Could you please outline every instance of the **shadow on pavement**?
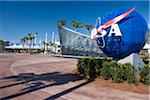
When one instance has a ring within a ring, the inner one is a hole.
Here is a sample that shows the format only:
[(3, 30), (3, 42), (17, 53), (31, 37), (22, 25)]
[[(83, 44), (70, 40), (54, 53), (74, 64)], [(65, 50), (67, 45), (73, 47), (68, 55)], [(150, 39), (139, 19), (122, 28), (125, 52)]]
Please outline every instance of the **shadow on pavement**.
[(83, 86), (88, 84), (94, 80), (89, 80), (87, 81), (82, 83), (78, 85), (66, 90), (51, 96), (43, 100), (54, 100), (64, 95), (77, 89)]
[(19, 77), (15, 76), (9, 76), (1, 78), (2, 79), (17, 79)]
[[(0, 87), (3, 88), (13, 86), (26, 83), (29, 82), (30, 82), (31, 85), (30, 86), (23, 89), (18, 93), (17, 93), (7, 96), (0, 98), (0, 100), (12, 99), (13, 98), (35, 91), (46, 88), (50, 86), (60, 85), (65, 84), (69, 82), (72, 82), (77, 81), (82, 79), (84, 79), (79, 76), (80, 75), (72, 74), (69, 73), (67, 74), (57, 72), (52, 72), (54, 73), (37, 74), (31, 73), (22, 73), (17, 75), (17, 77), (15, 75), (14, 77), (12, 76), (8, 78), (8, 77), (4, 79), (10, 79), (15, 77), (18, 80), (22, 80), (23, 82), (16, 83)], [(51, 98), (58, 97), (69, 92), (73, 91), (75, 89), (87, 84), (88, 83), (84, 83), (82, 84), (81, 84), (73, 88), (67, 90), (59, 94), (54, 95), (53, 97), (49, 97)]]

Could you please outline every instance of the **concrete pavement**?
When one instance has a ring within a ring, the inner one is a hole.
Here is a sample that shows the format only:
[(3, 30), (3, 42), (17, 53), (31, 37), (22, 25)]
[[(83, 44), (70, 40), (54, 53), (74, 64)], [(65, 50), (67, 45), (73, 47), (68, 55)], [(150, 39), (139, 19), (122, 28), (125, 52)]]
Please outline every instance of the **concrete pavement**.
[(0, 98), (2, 99), (23, 100), (55, 100), (53, 99), (62, 100), (81, 100), (79, 99), (86, 100), (146, 100), (150, 99), (148, 94), (143, 94), (135, 93), (127, 91), (123, 91), (115, 89), (104, 87), (93, 87), (93, 83), (94, 82), (81, 79), (78, 75), (72, 73), (76, 68), (76, 59), (66, 58), (62, 58), (54, 57), (39, 55), (28, 55), (8, 54), (1, 54), (0, 57), (0, 69), (1, 67), (0, 74)]

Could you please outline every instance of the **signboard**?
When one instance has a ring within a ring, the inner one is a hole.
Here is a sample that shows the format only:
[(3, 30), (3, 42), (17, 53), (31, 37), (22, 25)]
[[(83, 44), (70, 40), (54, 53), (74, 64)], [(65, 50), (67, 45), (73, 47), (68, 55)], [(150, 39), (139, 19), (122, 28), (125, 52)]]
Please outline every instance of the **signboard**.
[(118, 60), (126, 57), (132, 53), (137, 53), (142, 49), (146, 42), (148, 34), (148, 28), (147, 24), (145, 20), (139, 13), (134, 10), (136, 9), (135, 7), (129, 10), (123, 9), (121, 9), (115, 10), (106, 15), (106, 17), (102, 18), (103, 19), (98, 18), (95, 28), (91, 31), (91, 38), (96, 40), (99, 47), (105, 54)]

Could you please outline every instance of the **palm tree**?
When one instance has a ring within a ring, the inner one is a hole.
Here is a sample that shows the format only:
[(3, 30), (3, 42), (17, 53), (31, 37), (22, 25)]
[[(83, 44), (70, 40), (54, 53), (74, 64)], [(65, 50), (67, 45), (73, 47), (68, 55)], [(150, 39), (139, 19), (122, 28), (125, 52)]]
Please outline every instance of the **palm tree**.
[(56, 54), (56, 50), (57, 44), (55, 43), (51, 43), (50, 41), (50, 46), (54, 47), (55, 48), (54, 51)]
[(77, 22), (73, 21), (72, 20), (71, 25), (75, 28), (75, 32), (77, 28), (78, 27)]
[(32, 42), (34, 38), (32, 37), (32, 33), (30, 31), (28, 34), (28, 40), (27, 38), (28, 42), (28, 47), (29, 45), (28, 52), (30, 47), (31, 49)]
[(35, 42), (37, 43), (38, 36), (38, 32), (35, 32), (35, 40), (36, 38)]
[(92, 27), (92, 25), (85, 25), (85, 27), (88, 31), (90, 35), (90, 31)]
[(28, 42), (29, 48), (31, 45), (31, 34), (33, 33), (29, 32), (28, 35)]
[(10, 41), (4, 41), (4, 45), (8, 46), (10, 43)]
[(72, 21), (71, 24), (75, 29), (76, 32), (78, 28), (82, 28), (83, 26), (82, 22), (80, 22)]
[[(28, 42), (28, 37), (26, 36), (22, 38), (20, 39), (22, 40), (20, 40), (23, 46), (24, 49), (26, 43), (27, 46)], [(26, 51), (27, 53), (27, 49), (26, 47)]]
[(58, 20), (57, 23), (57, 25), (62, 26), (64, 26), (66, 24), (66, 20), (64, 19), (60, 20)]
[(5, 41), (4, 41), (0, 39), (0, 47), (4, 46)]
[(35, 37), (33, 36), (31, 38), (31, 42), (34, 49), (34, 43)]
[(26, 35), (24, 38), (26, 45), (28, 44), (28, 37)]
[(0, 52), (4, 50), (4, 47), (5, 41), (0, 39)]
[(27, 46), (28, 44), (28, 37), (26, 35), (24, 38), (26, 46), (26, 53), (28, 50)]
[[(77, 28), (81, 28), (79, 29), (83, 28), (83, 23), (82, 22), (78, 22), (78, 26), (80, 27)], [(80, 29), (80, 31), (81, 31), (81, 30)]]
[(49, 43), (45, 42), (43, 42), (45, 51), (46, 54), (47, 52)]
[(22, 38), (20, 39), (22, 40), (20, 40), (24, 50), (24, 45), (26, 41), (24, 37)]

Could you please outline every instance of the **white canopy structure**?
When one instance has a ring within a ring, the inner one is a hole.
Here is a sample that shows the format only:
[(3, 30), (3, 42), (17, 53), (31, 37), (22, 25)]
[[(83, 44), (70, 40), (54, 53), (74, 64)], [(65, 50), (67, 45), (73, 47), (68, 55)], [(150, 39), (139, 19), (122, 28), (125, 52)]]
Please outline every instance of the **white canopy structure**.
[(15, 44), (15, 43), (8, 46), (5, 46), (5, 49), (27, 49), (25, 48), (32, 49), (42, 49), (44, 47), (41, 45), (37, 44), (29, 45), (25, 45), (17, 43)]

